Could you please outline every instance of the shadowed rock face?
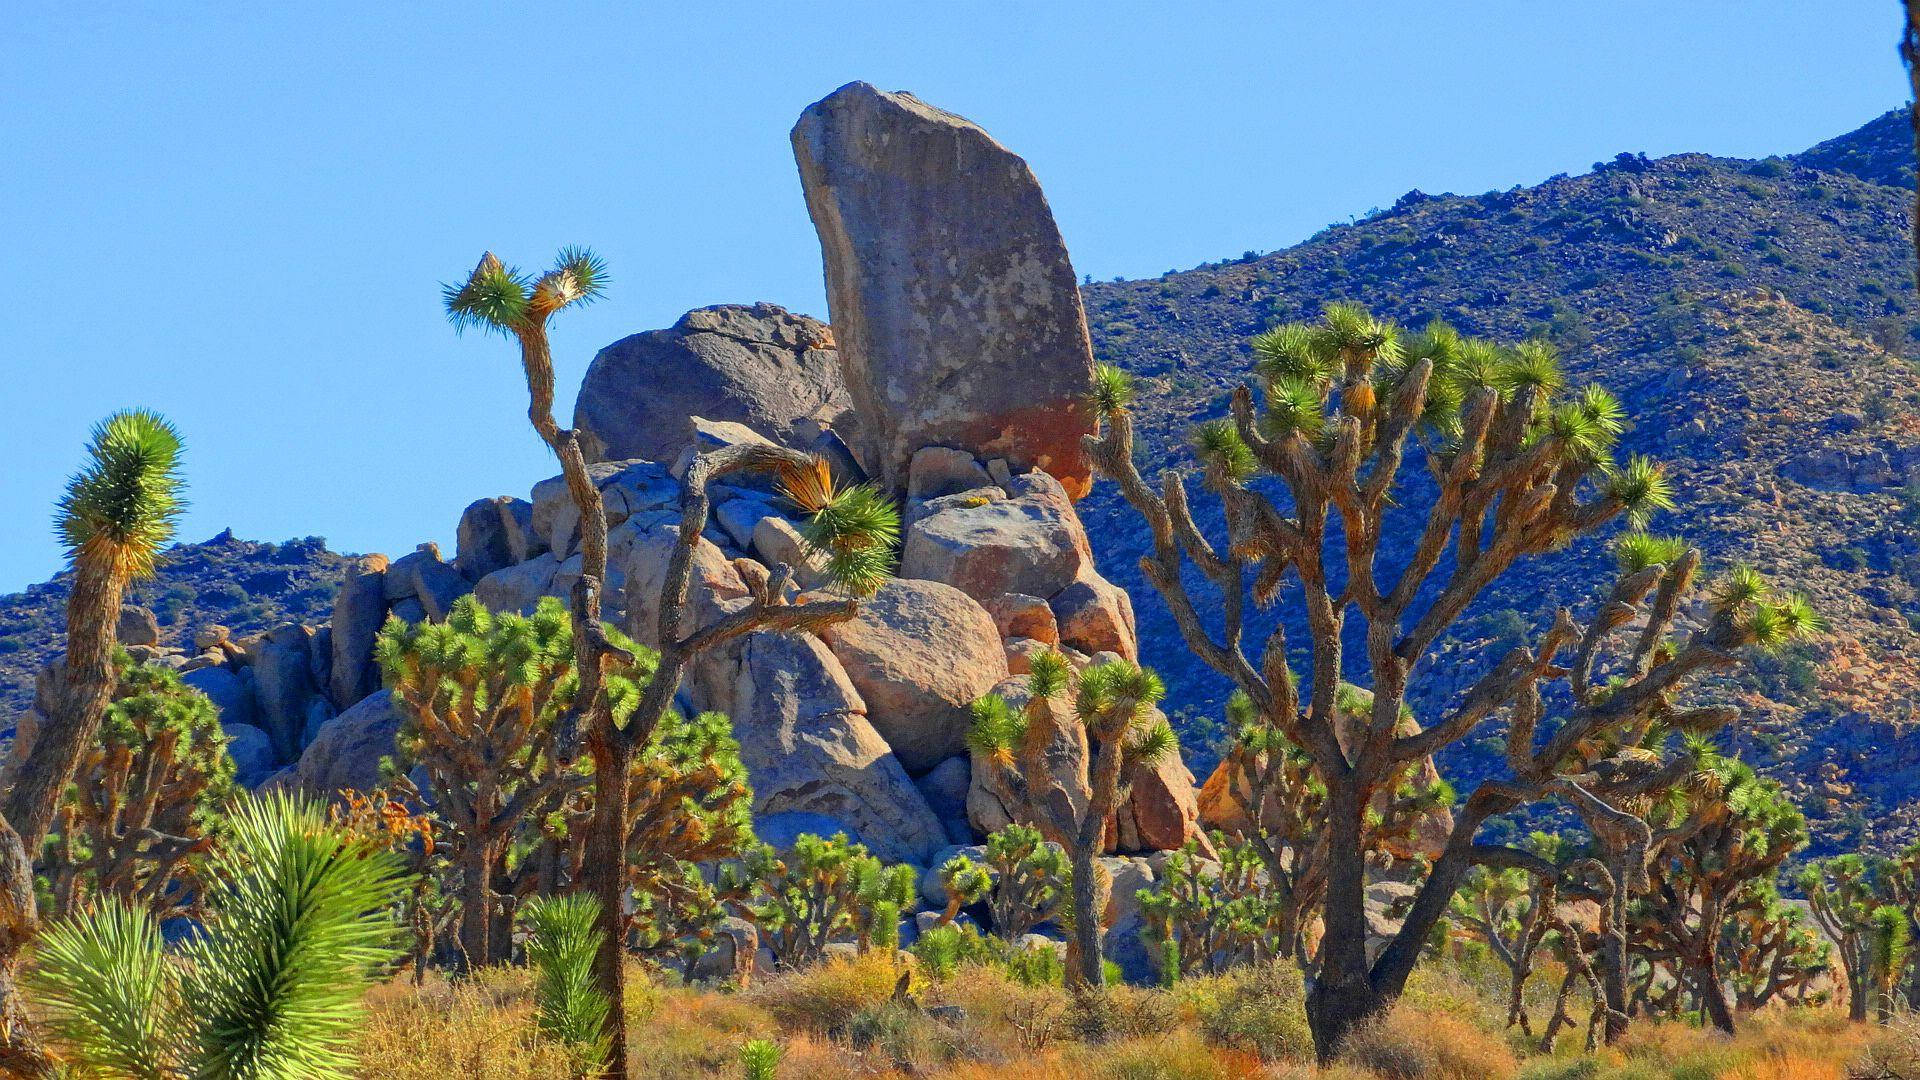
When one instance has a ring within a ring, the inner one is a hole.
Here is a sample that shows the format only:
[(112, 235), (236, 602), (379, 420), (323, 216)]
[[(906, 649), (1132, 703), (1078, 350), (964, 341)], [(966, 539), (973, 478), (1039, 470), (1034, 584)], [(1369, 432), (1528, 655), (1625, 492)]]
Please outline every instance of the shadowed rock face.
[(690, 416), (739, 423), (774, 442), (805, 448), (818, 429), (795, 432), (796, 422), (850, 429), (849, 402), (828, 330), (822, 323), (771, 304), (721, 305), (687, 312), (672, 328), (633, 334), (602, 349), (593, 359), (576, 400), (574, 422), (585, 434), (589, 461), (643, 459), (671, 463), (691, 439)]
[(862, 462), (890, 489), (904, 492), (912, 453), (929, 444), (964, 449), (982, 459), (1005, 458), (1019, 470), (1037, 466), (1057, 477), (1075, 499), (1088, 492), (1092, 469), (1079, 440), (1092, 429), (1083, 400), (1091, 382), (1092, 354), (1075, 275), (1044, 195), (1027, 164), (974, 124), (903, 93), (888, 93), (856, 81), (807, 109), (791, 134), (810, 213), (820, 234), (834, 332), (849, 392), (862, 418)]

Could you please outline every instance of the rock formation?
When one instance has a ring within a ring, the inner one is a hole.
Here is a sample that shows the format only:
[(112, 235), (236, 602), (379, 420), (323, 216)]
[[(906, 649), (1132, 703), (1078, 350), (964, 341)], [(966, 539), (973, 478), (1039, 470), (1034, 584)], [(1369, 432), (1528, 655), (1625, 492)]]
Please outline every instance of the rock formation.
[[(680, 689), (680, 707), (729, 714), (752, 780), (756, 825), (768, 839), (844, 830), (885, 858), (926, 865), (941, 850), (1006, 824), (1006, 812), (979, 781), (965, 745), (974, 701), (992, 691), (1023, 699), (1026, 662), (1040, 648), (1060, 648), (1075, 667), (1139, 656), (1128, 595), (1099, 574), (1074, 502), (1091, 481), (1080, 443), (1091, 363), (1073, 272), (1044, 200), (1025, 165), (969, 122), (857, 83), (809, 110), (794, 134), (808, 197), (826, 251), (836, 330), (767, 303), (691, 311), (670, 329), (630, 335), (598, 353), (574, 405), (610, 524), (604, 615), (643, 643), (655, 644), (658, 598), (680, 527), (681, 478), (697, 451), (763, 441), (821, 452), (843, 482), (874, 475), (902, 495), (905, 531), (897, 574), (848, 621), (814, 635), (751, 634), (703, 656)], [(529, 611), (544, 595), (565, 598), (581, 571), (577, 513), (560, 476), (527, 494), (477, 499), (461, 513), (451, 560), (429, 543), (397, 559), (366, 555), (349, 565), (327, 626), (287, 625), (236, 643), (211, 634), (197, 656), (135, 644), (181, 668), (219, 707), (246, 781), (323, 795), (374, 785), (400, 722), (372, 655), (385, 620), (438, 620), (467, 592), (494, 609)], [(795, 568), (797, 591), (825, 583), (795, 511), (763, 477), (734, 476), (710, 489), (714, 512), (696, 546), (689, 619), (695, 628), (725, 617), (781, 564)], [(1128, 853), (1176, 847), (1200, 829), (1192, 778), (1179, 761), (1130, 777), (1132, 794), (1109, 828), (1108, 847)], [(1090, 747), (1067, 716), (1054, 758), (1065, 774), (1083, 767)], [(149, 619), (130, 609), (123, 633), (131, 642), (149, 638)]]
[(888, 93), (856, 81), (807, 109), (791, 133), (808, 207), (821, 239), (833, 328), (850, 395), (863, 420), (858, 453), (870, 472), (893, 490), (904, 493), (914, 452), (929, 445), (964, 449), (981, 458), (1003, 457), (1021, 471), (1038, 466), (1058, 478), (1076, 499), (1091, 487), (1091, 466), (1079, 441), (1092, 425), (1083, 400), (1091, 381), (1092, 353), (1074, 272), (1050, 209), (1028, 165), (975, 124), (902, 93)]
[(848, 433), (850, 404), (828, 328), (817, 321), (765, 303), (750, 306), (722, 305), (690, 311), (671, 328), (630, 335), (600, 350), (591, 363), (575, 405), (573, 425), (584, 433), (589, 460), (647, 459), (670, 462), (687, 443), (690, 416), (740, 423), (769, 439), (798, 448), (809, 448), (822, 427)]

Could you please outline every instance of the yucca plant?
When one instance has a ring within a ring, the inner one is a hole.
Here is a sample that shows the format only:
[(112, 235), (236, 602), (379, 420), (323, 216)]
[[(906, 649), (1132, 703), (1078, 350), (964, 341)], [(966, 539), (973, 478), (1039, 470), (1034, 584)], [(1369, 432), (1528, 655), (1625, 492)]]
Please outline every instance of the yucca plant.
[(778, 1045), (766, 1039), (751, 1039), (741, 1047), (740, 1056), (743, 1080), (773, 1080), (782, 1055)]
[(151, 913), (110, 900), (46, 931), (29, 978), (52, 1040), (67, 1061), (87, 1073), (144, 1080), (315, 1080), (352, 1075), (351, 1039), (370, 977), (399, 956), (397, 929), (385, 910), (405, 885), (397, 858), (364, 837), (334, 826), (317, 804), (273, 794), (238, 805), (227, 822), (228, 840), (211, 859), (205, 876), (208, 916), (205, 930), (169, 958)]
[(538, 899), (525, 907), (522, 918), (529, 933), (526, 947), (527, 957), (535, 972), (535, 1004), (539, 1030), (572, 1046), (583, 1074), (594, 1075), (604, 1064), (606, 1053), (605, 1018), (611, 1002), (594, 981), (592, 966), (599, 947), (598, 902), (590, 896), (574, 894)]
[(128, 584), (151, 574), (158, 551), (171, 538), (180, 509), (179, 433), (159, 415), (142, 409), (113, 414), (95, 427), (87, 448), (88, 462), (70, 480), (56, 510), (56, 528), (67, 551), (72, 580), (68, 601), (65, 656), (49, 716), (30, 746), (16, 746), (11, 788), (0, 801), (0, 1066), (29, 1077), (51, 1076), (53, 1064), (40, 1052), (14, 988), (22, 951), (38, 927), (32, 867), (53, 822), (60, 798), (86, 750), (93, 742), (113, 690), (112, 656), (121, 604)]
[[(589, 473), (579, 432), (561, 428), (553, 418), (554, 372), (546, 325), (557, 312), (600, 298), (608, 278), (604, 262), (585, 249), (568, 248), (544, 274), (521, 273), (488, 252), (464, 281), (444, 288), (446, 311), (456, 328), (479, 328), (504, 335), (518, 343), (530, 398), (529, 419), (557, 457), (579, 517), (582, 566), (569, 604), (577, 652), (578, 691), (555, 724), (555, 754), (564, 763), (591, 747), (593, 762), (593, 816), (587, 832), (580, 884), (600, 901), (603, 939), (596, 965), (596, 979), (613, 1003), (608, 1015), (609, 1073), (627, 1072), (621, 914), (625, 908), (629, 810), (633, 762), (668, 716), (683, 674), (699, 654), (755, 631), (813, 631), (854, 616), (857, 597), (871, 593), (889, 571), (899, 518), (887, 501), (862, 488), (834, 489), (830, 472), (817, 457), (776, 447), (739, 445), (699, 453), (683, 476), (682, 521), (657, 608), (656, 626), (632, 628), (635, 637), (658, 644), (656, 676), (630, 707), (623, 703), (619, 714), (600, 684), (609, 662), (635, 663), (633, 653), (607, 638), (599, 619), (606, 574), (607, 519), (601, 496)], [(711, 516), (710, 484), (741, 471), (772, 474), (812, 518), (809, 541), (824, 554), (832, 585), (849, 594), (849, 599), (788, 603), (789, 567), (756, 584), (753, 602), (710, 626), (686, 627), (696, 546)]]

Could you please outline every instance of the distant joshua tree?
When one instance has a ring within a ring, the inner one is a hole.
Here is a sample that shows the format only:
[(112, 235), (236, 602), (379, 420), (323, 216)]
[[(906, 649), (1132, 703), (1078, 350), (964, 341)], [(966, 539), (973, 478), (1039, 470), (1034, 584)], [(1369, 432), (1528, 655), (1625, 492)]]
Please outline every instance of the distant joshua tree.
[[(682, 478), (681, 522), (658, 604), (658, 664), (638, 701), (616, 708), (603, 683), (608, 663), (636, 664), (634, 653), (611, 639), (600, 621), (608, 526), (602, 498), (588, 471), (578, 430), (560, 428), (553, 417), (555, 379), (546, 326), (563, 309), (592, 302), (602, 295), (607, 279), (605, 263), (586, 249), (563, 249), (553, 268), (536, 276), (511, 269), (489, 251), (464, 282), (445, 288), (446, 308), (454, 325), (495, 331), (518, 342), (529, 395), (530, 422), (558, 458), (580, 521), (581, 572), (569, 598), (578, 684), (570, 704), (555, 721), (555, 756), (565, 763), (583, 752), (592, 758), (594, 803), (583, 854), (582, 887), (600, 901), (601, 940), (595, 976), (609, 999), (607, 1072), (620, 1077), (627, 1072), (622, 918), (628, 881), (626, 866), (634, 762), (669, 713), (682, 676), (699, 654), (757, 630), (804, 633), (854, 617), (858, 596), (870, 595), (889, 574), (900, 526), (897, 509), (868, 486), (838, 487), (824, 458), (772, 446), (738, 445), (698, 453)], [(711, 513), (710, 485), (734, 473), (772, 473), (786, 496), (811, 517), (804, 534), (845, 598), (789, 603), (792, 569), (785, 567), (759, 583), (750, 604), (705, 627), (687, 626), (695, 552)]]
[[(1029, 677), (1029, 700), (1024, 710), (1015, 710), (996, 694), (975, 702), (970, 744), (1012, 817), (1063, 839), (1069, 855), (1077, 968), (1068, 974), (1078, 984), (1099, 987), (1104, 981), (1100, 936), (1102, 921), (1096, 898), (1095, 856), (1103, 849), (1110, 817), (1128, 798), (1127, 778), (1135, 766), (1152, 765), (1179, 750), (1172, 728), (1153, 711), (1166, 690), (1155, 672), (1121, 660), (1095, 665), (1072, 676), (1065, 657), (1048, 650), (1034, 656)], [(1052, 702), (1072, 682), (1072, 721), (1082, 728), (1090, 751), (1078, 757), (1080, 774), (1056, 784), (1048, 752), (1057, 734)], [(1080, 787), (1089, 793), (1083, 804), (1068, 792)]]
[(0, 810), (0, 1066), (30, 1077), (52, 1075), (52, 1064), (38, 1051), (13, 987), (22, 952), (37, 928), (32, 866), (53, 824), (62, 794), (95, 738), (114, 691), (113, 653), (122, 599), (129, 583), (151, 575), (159, 549), (171, 539), (181, 509), (179, 463), (182, 442), (173, 426), (153, 412), (134, 410), (113, 414), (94, 428), (88, 447), (88, 462), (70, 481), (57, 509), (56, 525), (67, 551), (72, 580), (68, 603), (65, 659), (55, 672), (52, 713), (25, 751)]
[[(1323, 815), (1328, 856), (1322, 942), (1305, 1004), (1319, 1056), (1331, 1059), (1354, 1027), (1386, 1011), (1401, 993), (1432, 931), (1472, 866), (1538, 866), (1532, 853), (1477, 841), (1488, 818), (1549, 797), (1581, 802), (1662, 789), (1690, 767), (1677, 735), (1712, 732), (1732, 719), (1731, 709), (1682, 707), (1677, 695), (1697, 674), (1734, 665), (1743, 646), (1772, 646), (1815, 628), (1814, 613), (1800, 597), (1773, 597), (1754, 576), (1714, 597), (1701, 628), (1675, 636), (1673, 619), (1692, 588), (1700, 555), (1673, 543), (1645, 546), (1659, 560), (1629, 563), (1584, 623), (1564, 608), (1543, 635), (1496, 658), (1455, 708), (1423, 730), (1406, 730), (1402, 711), (1412, 680), (1441, 637), (1507, 569), (1624, 517), (1636, 523), (1673, 503), (1665, 473), (1648, 459), (1615, 460), (1625, 410), (1599, 386), (1568, 393), (1552, 349), (1536, 340), (1508, 349), (1464, 337), (1442, 323), (1410, 336), (1353, 304), (1330, 304), (1319, 323), (1285, 325), (1254, 339), (1257, 385), (1233, 391), (1227, 417), (1201, 425), (1194, 435), (1202, 483), (1224, 509), (1225, 534), (1206, 537), (1191, 511), (1184, 478), (1168, 470), (1155, 491), (1135, 467), (1131, 377), (1107, 365), (1098, 369), (1091, 401), (1103, 429), (1086, 440), (1096, 465), (1143, 518), (1153, 542), (1142, 571), (1165, 601), (1190, 649), (1252, 700), (1258, 719), (1304, 750), (1326, 792)], [(1486, 781), (1469, 793), (1399, 932), (1370, 956), (1364, 898), (1368, 820), (1377, 795), (1396, 788), (1407, 767), (1465, 738), (1490, 720), (1504, 728), (1508, 775)], [(1248, 654), (1246, 608), (1274, 602), (1290, 585), (1305, 611), (1310, 669), (1296, 685), (1283, 622)], [(1342, 731), (1338, 693), (1347, 677), (1373, 691), (1366, 722)], [(1381, 543), (1403, 519), (1413, 541), (1401, 566), (1391, 566)], [(1419, 485), (1404, 464), (1410, 439), (1422, 450), (1429, 483)], [(1543, 692), (1564, 681), (1565, 695)]]

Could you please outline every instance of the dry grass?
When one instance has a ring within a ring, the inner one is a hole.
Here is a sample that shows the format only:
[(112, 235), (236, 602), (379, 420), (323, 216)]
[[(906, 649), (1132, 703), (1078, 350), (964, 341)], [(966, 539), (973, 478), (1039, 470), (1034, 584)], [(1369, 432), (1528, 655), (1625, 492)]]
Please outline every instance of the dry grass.
[(362, 1077), (369, 1080), (569, 1080), (576, 1075), (566, 1047), (535, 1035), (532, 1009), (523, 972), (485, 972), (475, 979), (452, 982), (435, 977), (418, 990), (405, 980), (378, 987), (368, 998), (368, 1018), (361, 1041)]
[[(1323, 1070), (1312, 1064), (1297, 975), (1285, 968), (1184, 981), (1170, 992), (1115, 987), (1098, 1005), (1078, 1002), (1061, 987), (1024, 987), (991, 968), (965, 965), (948, 981), (915, 984), (911, 1005), (893, 999), (899, 971), (891, 957), (870, 956), (780, 976), (739, 994), (648, 983), (637, 971), (630, 1009), (634, 1079), (740, 1077), (740, 1049), (751, 1039), (770, 1039), (783, 1050), (777, 1076), (787, 1080), (1501, 1080), (1834, 1080), (1877, 1075), (1875, 1061), (1901, 1075), (1920, 1075), (1920, 1020), (1904, 1020), (1888, 1028), (1850, 1024), (1834, 1009), (1775, 1011), (1746, 1019), (1733, 1040), (1683, 1022), (1638, 1022), (1622, 1045), (1592, 1056), (1579, 1053), (1577, 1036), (1556, 1057), (1528, 1056), (1504, 1028), (1497, 984), (1470, 967), (1422, 969), (1396, 1011), (1363, 1032), (1343, 1062)], [(399, 982), (373, 992), (362, 1050), (365, 1080), (559, 1080), (575, 1075), (565, 1049), (535, 1035), (526, 972), (490, 971), (471, 981), (432, 980), (420, 990)], [(1104, 1041), (1086, 1038), (1088, 1028), (1104, 1029)]]

